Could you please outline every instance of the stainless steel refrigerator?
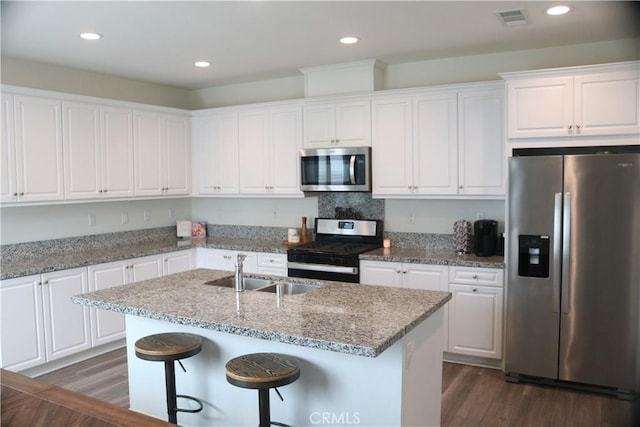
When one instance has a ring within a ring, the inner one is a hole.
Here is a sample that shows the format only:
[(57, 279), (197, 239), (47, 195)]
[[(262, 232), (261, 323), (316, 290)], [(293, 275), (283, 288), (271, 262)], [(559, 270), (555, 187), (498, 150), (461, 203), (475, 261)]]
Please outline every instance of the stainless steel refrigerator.
[(640, 156), (637, 145), (623, 149), (636, 153), (605, 154), (527, 155), (509, 158), (508, 241), (508, 271), (505, 352), (506, 381), (532, 380), (574, 386), (596, 387), (624, 398), (631, 398), (640, 391)]

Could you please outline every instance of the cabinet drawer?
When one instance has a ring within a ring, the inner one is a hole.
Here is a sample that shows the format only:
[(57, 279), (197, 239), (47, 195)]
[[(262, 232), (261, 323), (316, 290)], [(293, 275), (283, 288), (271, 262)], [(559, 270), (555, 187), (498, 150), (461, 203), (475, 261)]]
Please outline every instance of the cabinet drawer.
[(461, 267), (449, 266), (449, 282), (452, 283), (493, 286), (503, 287), (503, 269), (467, 267)]
[(283, 268), (287, 267), (287, 258), (285, 254), (263, 253), (258, 253), (258, 265), (262, 267)]

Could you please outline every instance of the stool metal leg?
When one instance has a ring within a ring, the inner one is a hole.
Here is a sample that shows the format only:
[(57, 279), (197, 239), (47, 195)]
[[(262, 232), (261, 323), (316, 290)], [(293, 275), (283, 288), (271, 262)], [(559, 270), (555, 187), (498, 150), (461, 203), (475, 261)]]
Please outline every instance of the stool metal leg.
[(173, 359), (170, 361), (165, 361), (165, 372), (166, 394), (167, 408), (168, 416), (168, 420), (170, 423), (177, 424), (177, 401), (176, 396), (175, 373), (175, 368)]
[(267, 388), (265, 389), (259, 389), (259, 412), (260, 420), (259, 427), (270, 427), (271, 423), (270, 418), (270, 412), (269, 389)]

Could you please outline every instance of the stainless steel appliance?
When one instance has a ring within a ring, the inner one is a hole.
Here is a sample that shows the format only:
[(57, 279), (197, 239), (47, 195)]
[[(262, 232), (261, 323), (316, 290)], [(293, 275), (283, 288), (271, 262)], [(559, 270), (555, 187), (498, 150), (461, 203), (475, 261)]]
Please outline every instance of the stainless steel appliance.
[(300, 151), (301, 171), (301, 191), (357, 191), (364, 192), (371, 191), (371, 147), (356, 147), (349, 148), (304, 149)]
[(633, 398), (640, 388), (640, 146), (608, 147), (609, 154), (584, 154), (588, 149), (567, 149), (563, 154), (545, 155), (544, 150), (515, 150), (509, 164), (508, 239), (508, 272), (505, 368), (508, 381), (538, 381), (575, 387), (581, 387), (614, 394), (622, 398)]
[(359, 254), (381, 247), (383, 240), (383, 220), (364, 220), (315, 218), (315, 241), (291, 248), (287, 250), (288, 266), (288, 276), (357, 283), (359, 282)]

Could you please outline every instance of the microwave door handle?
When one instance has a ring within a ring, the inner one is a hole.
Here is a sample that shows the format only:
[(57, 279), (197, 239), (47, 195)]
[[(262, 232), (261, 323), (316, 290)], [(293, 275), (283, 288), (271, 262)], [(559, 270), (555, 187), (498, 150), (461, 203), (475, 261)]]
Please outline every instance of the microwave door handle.
[(353, 185), (357, 184), (356, 183), (355, 170), (356, 157), (357, 156), (353, 155), (350, 158), (349, 167), (350, 183)]

